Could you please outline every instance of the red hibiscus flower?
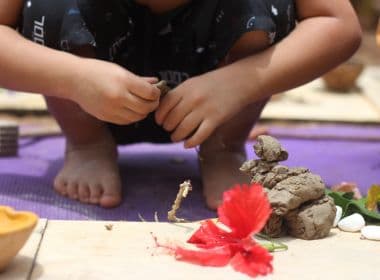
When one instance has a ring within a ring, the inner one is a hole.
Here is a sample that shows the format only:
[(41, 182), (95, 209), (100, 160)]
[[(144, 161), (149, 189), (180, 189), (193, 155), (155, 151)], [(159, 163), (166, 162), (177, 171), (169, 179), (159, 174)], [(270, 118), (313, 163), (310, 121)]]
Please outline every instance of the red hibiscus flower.
[(246, 274), (252, 277), (259, 275), (265, 275), (272, 272), (272, 255), (264, 248), (259, 245), (253, 238), (264, 226), (271, 213), (270, 205), (262, 187), (256, 183), (251, 185), (237, 185), (233, 188), (225, 192), (223, 196), (223, 202), (218, 209), (219, 222), (227, 226), (230, 230), (226, 230), (219, 227), (211, 220), (204, 221), (199, 228), (190, 238), (187, 242), (195, 245), (199, 250), (194, 250), (180, 247), (170, 248), (174, 253), (177, 260), (189, 262), (200, 265), (211, 266), (223, 266), (230, 264), (235, 270)]

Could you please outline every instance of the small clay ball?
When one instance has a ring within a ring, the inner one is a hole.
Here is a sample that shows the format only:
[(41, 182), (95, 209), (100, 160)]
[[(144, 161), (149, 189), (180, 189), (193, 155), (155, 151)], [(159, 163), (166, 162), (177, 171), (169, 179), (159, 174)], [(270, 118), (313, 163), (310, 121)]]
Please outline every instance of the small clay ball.
[(257, 156), (261, 158), (262, 160), (270, 162), (287, 160), (288, 156), (288, 154), (281, 146), (280, 142), (276, 139), (270, 136), (266, 135), (262, 135), (257, 138), (257, 142), (254, 146), (254, 150)]

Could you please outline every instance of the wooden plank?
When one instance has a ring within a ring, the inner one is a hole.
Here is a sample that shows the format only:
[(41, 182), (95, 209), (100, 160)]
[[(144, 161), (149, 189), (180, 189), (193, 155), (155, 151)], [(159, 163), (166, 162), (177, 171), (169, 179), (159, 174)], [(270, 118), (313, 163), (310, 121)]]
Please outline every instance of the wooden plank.
[[(151, 232), (161, 241), (169, 240), (176, 242), (184, 242), (191, 235), (192, 229), (198, 227), (198, 223), (181, 226), (164, 223), (121, 223), (114, 223), (111, 232), (104, 227), (109, 222), (79, 222), (49, 221), (48, 225), (37, 259), (38, 265), (33, 272), (31, 279), (73, 279), (148, 279), (163, 280), (171, 279), (175, 280), (212, 279), (224, 280), (239, 279), (251, 279), (244, 275), (236, 272), (228, 266), (223, 268), (202, 267), (177, 261), (172, 257), (161, 253), (155, 247)], [(372, 279), (377, 271), (380, 242), (369, 241), (360, 239), (360, 234), (346, 233), (334, 230), (329, 238), (315, 241), (307, 241), (291, 239), (283, 239), (289, 247), (289, 251), (275, 253), (274, 262), (275, 273), (264, 279), (288, 280), (301, 279), (363, 279)]]
[[(274, 97), (265, 108), (262, 115), (262, 119), (286, 120), (309, 121), (349, 122), (356, 123), (380, 123), (380, 112), (366, 97), (363, 93), (370, 90), (369, 83), (360, 83), (362, 89), (348, 93), (336, 93), (327, 91), (321, 79), (318, 79), (310, 83)], [(364, 80), (373, 80), (371, 75), (363, 75)]]
[(38, 249), (41, 242), (47, 221), (46, 219), (40, 219), (40, 220), (24, 247), (21, 249), (19, 253), (4, 272), (0, 274), (0, 280), (22, 280), (27, 279), (31, 272)]
[(47, 107), (44, 99), (42, 95), (38, 94), (33, 94), (20, 92), (16, 92), (8, 91), (0, 88), (0, 111), (43, 111), (43, 112), (47, 111)]
[(358, 82), (359, 86), (363, 89), (363, 94), (367, 97), (369, 101), (375, 108), (379, 113), (380, 111), (380, 67), (376, 67), (372, 66), (373, 67), (366, 67), (362, 76), (359, 80)]

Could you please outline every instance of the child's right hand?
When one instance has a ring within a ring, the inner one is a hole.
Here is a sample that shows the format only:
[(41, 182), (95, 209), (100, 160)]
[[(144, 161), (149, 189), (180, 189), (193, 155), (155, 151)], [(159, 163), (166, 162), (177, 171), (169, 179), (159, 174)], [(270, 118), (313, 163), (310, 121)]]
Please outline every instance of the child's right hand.
[(153, 78), (144, 78), (137, 76), (121, 67), (115, 64), (93, 59), (81, 59), (80, 64), (78, 68), (73, 70), (67, 90), (69, 99), (79, 104), (81, 108), (90, 114), (101, 120), (122, 125), (130, 124), (144, 119), (149, 113), (155, 110), (159, 106), (160, 91), (153, 83), (158, 81)]

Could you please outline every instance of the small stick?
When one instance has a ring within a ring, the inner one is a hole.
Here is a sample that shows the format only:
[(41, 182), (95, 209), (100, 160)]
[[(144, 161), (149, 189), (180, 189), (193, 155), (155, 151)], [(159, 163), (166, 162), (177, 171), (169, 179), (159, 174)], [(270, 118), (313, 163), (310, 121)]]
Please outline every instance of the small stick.
[(178, 209), (179, 209), (181, 205), (182, 199), (187, 197), (188, 193), (192, 190), (191, 180), (187, 180), (181, 184), (180, 185), (178, 193), (170, 211), (168, 213), (168, 220), (171, 222), (178, 223), (189, 222), (185, 219), (183, 219), (176, 217), (176, 213)]

